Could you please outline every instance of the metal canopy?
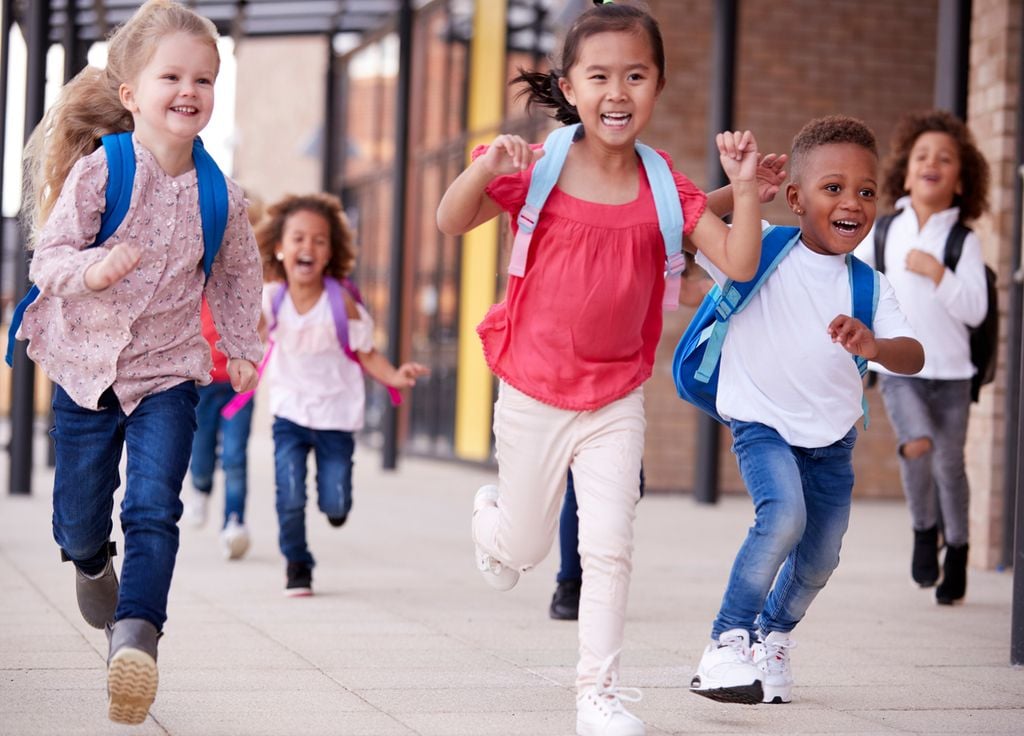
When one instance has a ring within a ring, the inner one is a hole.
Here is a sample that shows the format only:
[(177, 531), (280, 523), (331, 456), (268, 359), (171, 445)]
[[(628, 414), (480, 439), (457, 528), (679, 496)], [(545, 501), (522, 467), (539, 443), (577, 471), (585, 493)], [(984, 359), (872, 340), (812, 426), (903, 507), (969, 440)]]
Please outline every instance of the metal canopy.
[[(317, 35), (347, 33), (367, 33), (381, 28), (397, 15), (401, 0), (182, 0), (184, 4), (214, 22), (221, 34), (230, 36)], [(71, 36), (87, 43), (104, 40), (112, 29), (129, 18), (141, 4), (141, 0), (50, 0), (49, 37), (56, 44)], [(22, 16), (27, 5), (41, 0), (21, 0), (15, 15)]]

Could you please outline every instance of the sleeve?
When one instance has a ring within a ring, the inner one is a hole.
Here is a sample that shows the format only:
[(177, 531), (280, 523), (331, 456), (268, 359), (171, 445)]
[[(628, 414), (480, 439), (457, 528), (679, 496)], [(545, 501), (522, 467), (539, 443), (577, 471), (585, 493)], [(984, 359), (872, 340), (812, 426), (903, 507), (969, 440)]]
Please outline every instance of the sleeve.
[[(525, 202), (533, 169), (532, 165), (527, 171), (496, 177), (485, 188), (485, 193), (501, 207), (501, 209), (513, 215), (517, 215)], [(490, 146), (484, 145), (479, 145), (471, 153), (471, 157), (474, 161), (486, 152)], [(544, 148), (542, 144), (531, 144), (532, 149)]]
[(893, 288), (884, 274), (879, 273), (879, 297), (874, 318), (873, 331), (876, 338), (888, 339), (900, 337), (908, 337), (916, 339), (917, 337), (901, 310)]
[(657, 149), (658, 154), (664, 158), (672, 172), (679, 195), (684, 221), (684, 236), (690, 235), (707, 207), (707, 195), (683, 174), (675, 169), (670, 154)]
[(238, 185), (229, 180), (229, 214), (223, 241), (213, 265), (205, 291), (220, 339), (216, 347), (230, 359), (241, 358), (258, 364), (264, 351), (257, 330), (261, 306), (262, 270), (258, 248), (248, 219), (246, 202)]
[(374, 330), (374, 321), (362, 304), (355, 304), (359, 315), (359, 319), (350, 319), (348, 323), (349, 327), (349, 343), (352, 350), (357, 352), (368, 353), (374, 350), (373, 334)]
[(979, 325), (984, 319), (988, 308), (987, 299), (988, 294), (985, 267), (981, 252), (980, 240), (973, 231), (966, 236), (960, 258), (954, 271), (946, 270), (935, 291), (936, 298), (942, 303), (953, 318), (971, 327)]
[(84, 274), (89, 267), (103, 259), (110, 250), (104, 246), (89, 248), (99, 232), (102, 214), (105, 209), (105, 192), (108, 175), (105, 153), (101, 149), (77, 161), (65, 181), (57, 200), (38, 236), (30, 268), (30, 277), (44, 295), (66, 297), (102, 294), (91, 290), (85, 285)]

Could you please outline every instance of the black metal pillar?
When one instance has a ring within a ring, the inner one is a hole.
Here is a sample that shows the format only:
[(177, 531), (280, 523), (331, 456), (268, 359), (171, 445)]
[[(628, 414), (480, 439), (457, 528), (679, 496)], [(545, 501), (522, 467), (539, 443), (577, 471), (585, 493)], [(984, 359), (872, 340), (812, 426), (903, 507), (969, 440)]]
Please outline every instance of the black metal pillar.
[[(14, 351), (11, 408), (10, 479), (10, 494), (27, 494), (31, 493), (34, 421), (35, 366), (27, 357), (24, 343), (19, 343)], [(49, 0), (40, 0), (28, 4), (25, 15), (25, 30), (27, 50), (27, 70), (25, 120), (25, 141), (43, 116), (45, 105), (46, 57), (49, 43), (48, 30)], [(29, 289), (27, 255), (16, 259), (15, 297), (20, 300)]]
[(321, 190), (327, 192), (334, 192), (337, 185), (337, 157), (338, 145), (344, 143), (335, 139), (335, 132), (337, 128), (337, 62), (331, 36), (326, 37), (327, 64), (325, 78), (325, 102), (323, 136), (323, 161)]
[[(1013, 277), (1010, 288), (1010, 300), (1007, 357), (1006, 441), (1004, 459), (1004, 518), (1008, 521), (1004, 526), (1004, 558), (1012, 546), (1013, 581), (1010, 660), (1012, 665), (1024, 665), (1024, 461), (1019, 457), (1021, 440), (1024, 435), (1024, 318), (1022, 314), (1024, 282), (1024, 173), (1024, 108), (1018, 103), (1017, 124), (1017, 159), (1018, 169), (1015, 190), (1015, 212), (1011, 261)], [(1018, 83), (1019, 93), (1024, 96), (1024, 51), (1019, 56)], [(1024, 17), (1021, 26), (1020, 50), (1024, 50)]]
[[(714, 5), (714, 33), (712, 51), (712, 78), (709, 111), (709, 141), (706, 163), (709, 191), (728, 184), (721, 166), (717, 147), (713, 139), (716, 133), (733, 128), (735, 70), (738, 0), (719, 0)], [(712, 504), (717, 502), (719, 481), (720, 424), (700, 411), (698, 416), (694, 490), (695, 500), (700, 503)]]
[(939, 10), (936, 53), (936, 68), (934, 94), (934, 103), (936, 107), (951, 112), (964, 121), (967, 116), (967, 104), (970, 40), (971, 0), (939, 0)]
[[(406, 219), (410, 106), (413, 27), (413, 12), (411, 0), (402, 0), (397, 17), (397, 32), (399, 40), (399, 60), (396, 85), (394, 174), (390, 252), (388, 323), (388, 358), (397, 366), (401, 361), (401, 353), (405, 250), (404, 246)], [(382, 465), (384, 469), (395, 469), (397, 464), (398, 413), (396, 407), (388, 406), (383, 420), (383, 438)]]
[(3, 197), (5, 148), (9, 67), (10, 35), (13, 22), (13, 0), (0, 0), (0, 33), (2, 37), (0, 41), (0, 289), (4, 283), (3, 273), (4, 256), (8, 245), (5, 235), (6, 229), (3, 225)]

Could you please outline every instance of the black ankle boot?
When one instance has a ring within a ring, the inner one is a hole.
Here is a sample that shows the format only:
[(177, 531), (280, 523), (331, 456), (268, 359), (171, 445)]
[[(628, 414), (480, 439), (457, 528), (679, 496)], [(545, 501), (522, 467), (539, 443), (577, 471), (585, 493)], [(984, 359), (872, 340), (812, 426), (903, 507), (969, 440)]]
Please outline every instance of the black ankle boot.
[(912, 558), (912, 578), (921, 587), (929, 587), (934, 586), (939, 577), (938, 550), (938, 530), (936, 525), (926, 530), (914, 530), (914, 544)]
[(968, 544), (958, 546), (947, 545), (943, 565), (943, 578), (936, 590), (936, 602), (941, 605), (950, 605), (964, 597), (966, 589), (966, 582), (968, 551)]

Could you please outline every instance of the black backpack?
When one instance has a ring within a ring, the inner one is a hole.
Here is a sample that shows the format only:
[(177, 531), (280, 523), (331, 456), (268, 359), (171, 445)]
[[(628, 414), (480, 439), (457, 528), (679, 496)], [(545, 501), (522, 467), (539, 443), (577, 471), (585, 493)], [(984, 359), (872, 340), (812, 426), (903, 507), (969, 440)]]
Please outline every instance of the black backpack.
[[(971, 380), (971, 395), (973, 403), (978, 401), (981, 386), (991, 383), (995, 376), (999, 329), (998, 298), (996, 287), (996, 275), (992, 268), (985, 266), (988, 305), (985, 317), (978, 326), (969, 328), (970, 338), (970, 358), (977, 371)], [(951, 229), (946, 241), (944, 255), (944, 265), (954, 272), (959, 261), (965, 239), (971, 229), (958, 221)], [(887, 232), (892, 221), (901, 211), (876, 218), (874, 247), (876, 270), (884, 273), (885, 268), (884, 255)]]

